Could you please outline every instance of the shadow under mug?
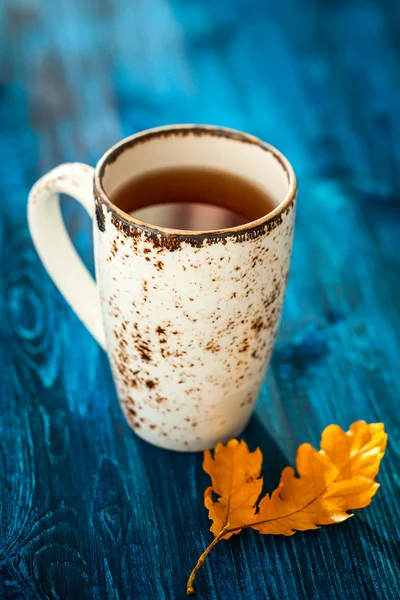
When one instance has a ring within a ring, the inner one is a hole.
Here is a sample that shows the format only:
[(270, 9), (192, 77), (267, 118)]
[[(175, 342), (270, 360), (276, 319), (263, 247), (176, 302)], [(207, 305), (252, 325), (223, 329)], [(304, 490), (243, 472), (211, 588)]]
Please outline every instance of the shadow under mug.
[[(185, 451), (199, 451), (239, 434), (250, 418), (271, 356), (288, 276), (292, 244), (297, 187), (294, 172), (288, 161), (273, 147), (252, 136), (233, 130), (209, 126), (177, 125), (149, 130), (124, 139), (105, 153), (95, 168), (78, 163), (64, 164), (49, 172), (34, 185), (29, 196), (28, 219), (31, 236), (42, 262), (63, 295), (100, 345), (108, 354), (120, 403), (129, 424), (141, 438), (163, 448)], [(147, 224), (123, 212), (111, 200), (116, 191), (133, 177), (157, 170), (177, 167), (213, 168), (242, 177), (265, 192), (276, 208), (258, 220), (236, 227), (215, 231), (181, 231)], [(96, 283), (78, 256), (67, 234), (60, 210), (59, 193), (67, 194), (76, 199), (93, 218)]]

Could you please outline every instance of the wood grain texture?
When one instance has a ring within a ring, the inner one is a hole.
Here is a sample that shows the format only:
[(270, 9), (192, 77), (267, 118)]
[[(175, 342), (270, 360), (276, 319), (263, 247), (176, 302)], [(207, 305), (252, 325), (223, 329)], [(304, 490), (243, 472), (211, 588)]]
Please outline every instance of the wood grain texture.
[[(287, 538), (274, 538), (247, 532), (216, 548), (196, 581), (199, 600), (320, 599), (395, 599), (399, 593), (400, 316), (399, 289), (400, 193), (398, 173), (400, 162), (400, 13), (397, 3), (374, 0), (340, 1), (262, 0), (58, 0), (3, 0), (0, 6), (0, 598), (12, 599), (184, 599), (186, 578), (211, 536), (202, 498), (208, 479), (201, 469), (201, 455), (170, 454), (140, 442), (129, 429), (118, 406), (107, 360), (55, 289), (36, 256), (26, 227), (26, 201), (29, 188), (44, 171), (67, 159), (93, 163), (120, 137), (148, 127), (175, 122), (208, 122), (244, 129), (273, 143), (287, 155), (298, 173), (300, 193), (292, 270), (279, 337), (257, 411), (244, 436), (250, 447), (261, 446), (265, 457), (266, 490), (276, 486), (282, 467), (294, 461), (296, 447), (305, 440), (317, 444), (323, 427), (334, 421), (346, 429), (356, 419), (385, 422), (390, 442), (379, 478), (382, 485), (372, 505), (344, 524)], [(65, 202), (65, 219), (80, 253), (93, 269), (89, 219), (70, 201)]]

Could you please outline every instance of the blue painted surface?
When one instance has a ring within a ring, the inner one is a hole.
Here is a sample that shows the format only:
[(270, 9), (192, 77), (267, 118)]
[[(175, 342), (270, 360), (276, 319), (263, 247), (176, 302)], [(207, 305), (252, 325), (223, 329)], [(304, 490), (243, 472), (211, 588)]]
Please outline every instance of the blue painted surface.
[[(3, 0), (0, 9), (0, 598), (125, 599), (183, 599), (187, 575), (212, 536), (201, 496), (209, 480), (201, 468), (201, 456), (168, 453), (140, 442), (128, 428), (118, 406), (107, 360), (55, 289), (38, 260), (27, 232), (25, 211), (28, 189), (41, 174), (64, 160), (78, 160), (94, 164), (106, 148), (125, 135), (147, 127), (176, 122), (210, 122), (246, 130), (276, 145), (288, 156), (298, 173), (300, 193), (293, 265), (278, 342), (256, 412), (244, 436), (252, 448), (260, 445), (264, 452), (267, 490), (276, 487), (281, 469), (294, 460), (296, 448), (303, 440), (318, 443), (321, 430), (333, 421), (346, 428), (356, 419), (386, 422), (390, 443), (379, 478), (382, 485), (372, 505), (344, 524), (288, 538), (271, 538), (250, 531), (216, 548), (197, 580), (198, 599), (383, 599), (399, 597), (400, 309), (400, 188), (400, 14), (398, 3), (373, 0), (344, 1), (258, 0), (58, 0)], [(89, 220), (72, 201), (65, 201), (65, 217), (79, 252), (93, 268)]]

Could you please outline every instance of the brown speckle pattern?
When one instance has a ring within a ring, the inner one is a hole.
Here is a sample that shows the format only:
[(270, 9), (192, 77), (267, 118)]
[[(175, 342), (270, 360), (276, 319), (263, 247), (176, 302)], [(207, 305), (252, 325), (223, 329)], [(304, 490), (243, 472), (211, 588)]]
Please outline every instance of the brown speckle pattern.
[[(180, 450), (199, 450), (240, 433), (251, 414), (270, 358), (279, 321), (288, 274), (293, 233), (296, 183), (283, 157), (255, 138), (237, 132), (215, 128), (185, 126), (171, 130), (151, 131), (129, 139), (114, 148), (100, 161), (94, 180), (97, 225), (95, 233), (96, 274), (101, 297), (108, 352), (119, 398), (128, 421), (141, 437), (162, 447)], [(192, 234), (154, 227), (135, 221), (114, 206), (102, 190), (103, 176), (105, 182), (107, 169), (125, 150), (157, 138), (164, 138), (171, 135), (182, 138), (212, 136), (231, 139), (249, 148), (255, 145), (281, 170), (289, 191), (279, 210), (266, 218), (237, 229)]]
[(293, 205), (281, 215), (275, 227), (255, 236), (225, 236), (224, 240), (192, 244), (187, 240), (164, 240), (161, 235), (156, 239), (139, 226), (132, 234), (132, 224), (126, 225), (103, 205), (104, 231), (100, 230), (96, 242), (96, 265), (100, 290), (102, 294), (109, 356), (118, 392), (125, 415), (131, 426), (145, 439), (169, 448), (194, 450), (213, 445), (222, 437), (227, 438), (237, 434), (251, 414), (272, 350), (280, 315), (289, 266), (294, 214)]

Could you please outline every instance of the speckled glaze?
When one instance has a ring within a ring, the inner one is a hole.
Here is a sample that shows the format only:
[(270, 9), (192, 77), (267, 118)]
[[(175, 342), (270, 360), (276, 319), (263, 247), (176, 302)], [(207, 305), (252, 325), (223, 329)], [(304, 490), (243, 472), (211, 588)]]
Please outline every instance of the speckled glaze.
[[(176, 126), (145, 132), (125, 140), (106, 153), (97, 166), (94, 177), (94, 239), (96, 274), (104, 334), (100, 342), (107, 350), (120, 402), (128, 422), (140, 437), (156, 445), (173, 450), (196, 451), (213, 446), (219, 441), (238, 435), (248, 422), (270, 359), (280, 315), (288, 276), (293, 234), (296, 190), (296, 181), (290, 165), (275, 149), (252, 137), (235, 131), (208, 127)], [(183, 232), (147, 225), (122, 212), (109, 200), (114, 191), (133, 175), (161, 167), (191, 164), (225, 169), (247, 177), (255, 184), (264, 186), (277, 208), (262, 219), (233, 229), (208, 232)]]

